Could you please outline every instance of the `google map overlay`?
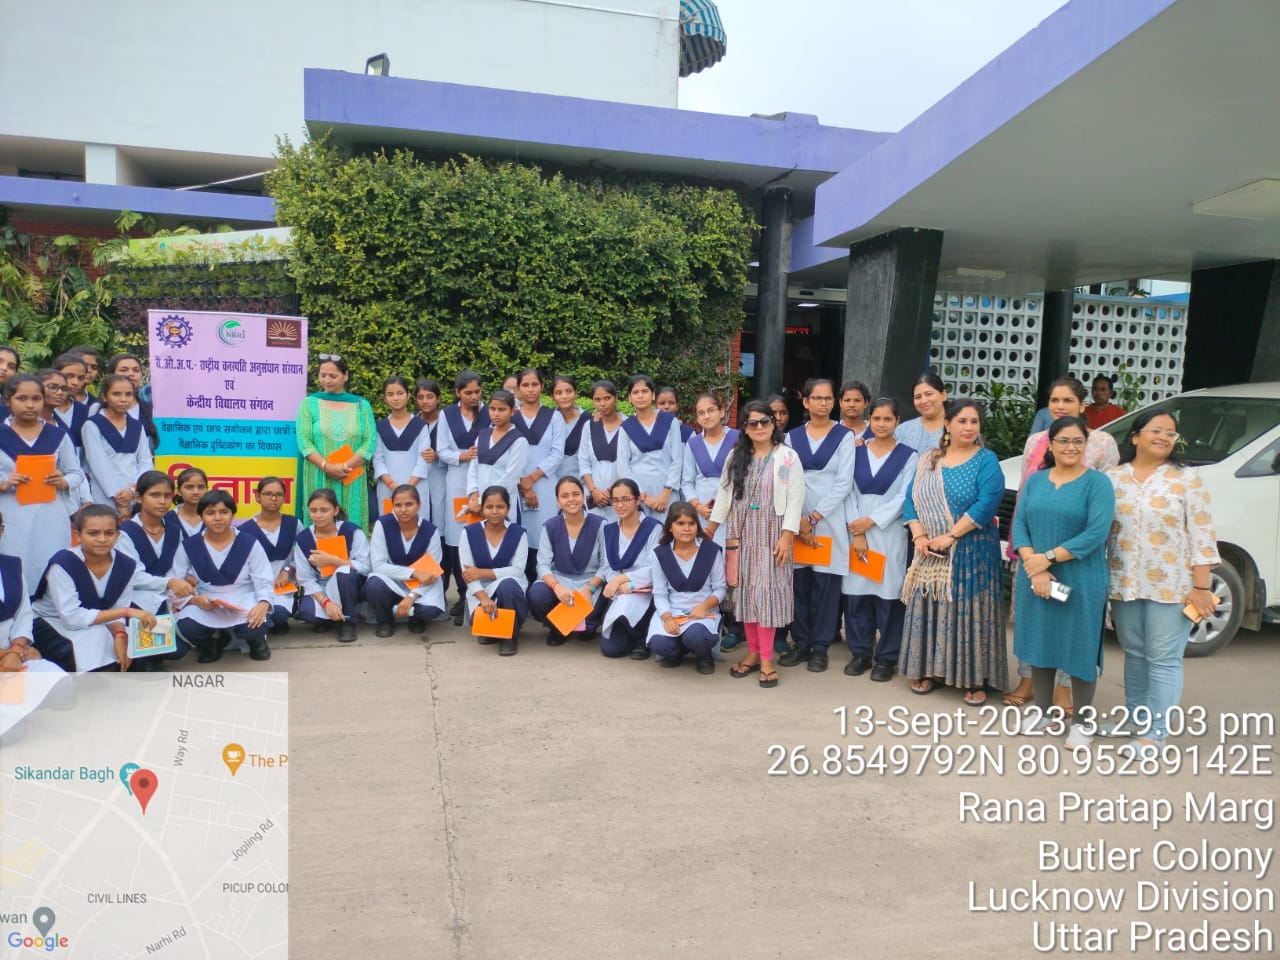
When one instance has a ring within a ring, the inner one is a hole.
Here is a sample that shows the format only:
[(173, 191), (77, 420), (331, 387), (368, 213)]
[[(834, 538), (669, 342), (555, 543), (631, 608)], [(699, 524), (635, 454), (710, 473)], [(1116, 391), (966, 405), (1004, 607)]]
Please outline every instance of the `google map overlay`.
[(122, 958), (283, 960), (288, 954), (288, 686), (286, 673), (163, 673), (62, 675), (51, 678), (35, 674), (0, 677), (0, 958)]

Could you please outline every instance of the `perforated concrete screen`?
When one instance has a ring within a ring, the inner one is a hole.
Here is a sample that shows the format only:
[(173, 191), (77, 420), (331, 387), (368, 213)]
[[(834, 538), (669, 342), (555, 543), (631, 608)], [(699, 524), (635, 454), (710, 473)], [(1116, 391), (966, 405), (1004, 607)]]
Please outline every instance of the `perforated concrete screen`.
[[(1011, 297), (940, 290), (935, 294), (930, 353), (931, 367), (956, 391), (964, 395), (994, 380), (1035, 391), (1043, 330), (1043, 301), (1039, 295)], [(1069, 372), (1088, 382), (1098, 374), (1114, 375), (1123, 360), (1142, 379), (1144, 404), (1181, 391), (1187, 312), (1184, 306), (1125, 298), (1075, 296)]]

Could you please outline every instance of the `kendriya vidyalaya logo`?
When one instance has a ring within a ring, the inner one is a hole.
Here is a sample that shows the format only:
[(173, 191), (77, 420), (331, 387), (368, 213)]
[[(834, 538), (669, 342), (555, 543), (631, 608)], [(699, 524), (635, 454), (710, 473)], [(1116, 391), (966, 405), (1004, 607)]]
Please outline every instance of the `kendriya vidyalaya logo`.
[(297, 348), (301, 346), (302, 327), (300, 321), (280, 318), (271, 318), (266, 325), (266, 346), (271, 347)]
[(229, 346), (241, 346), (245, 341), (247, 336), (241, 320), (227, 319), (220, 324), (218, 330), (218, 337), (223, 343)]
[(189, 322), (183, 317), (179, 315), (169, 315), (161, 318), (157, 323), (156, 333), (161, 342), (170, 347), (178, 348), (186, 346), (192, 339), (193, 331)]

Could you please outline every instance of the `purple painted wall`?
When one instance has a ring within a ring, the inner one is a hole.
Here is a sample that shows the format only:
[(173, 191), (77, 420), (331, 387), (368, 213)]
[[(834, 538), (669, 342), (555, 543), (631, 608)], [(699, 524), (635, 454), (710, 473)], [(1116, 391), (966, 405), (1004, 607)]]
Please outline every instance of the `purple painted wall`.
[(125, 210), (156, 215), (216, 220), (239, 224), (275, 224), (275, 201), (270, 198), (146, 187), (139, 187), (51, 180), (0, 175), (0, 204), (16, 207), (117, 212)]
[(878, 215), (1046, 94), (1171, 6), (1177, 0), (1075, 0), (1059, 10), (884, 143), (818, 187), (813, 235), (817, 243), (847, 246), (854, 231), (875, 220)]
[(392, 139), (397, 131), (425, 133), (647, 157), (661, 157), (834, 174), (888, 138), (889, 134), (824, 126), (811, 116), (791, 114), (784, 122), (392, 77), (375, 77), (330, 70), (304, 70), (304, 118), (309, 125), (354, 127)]

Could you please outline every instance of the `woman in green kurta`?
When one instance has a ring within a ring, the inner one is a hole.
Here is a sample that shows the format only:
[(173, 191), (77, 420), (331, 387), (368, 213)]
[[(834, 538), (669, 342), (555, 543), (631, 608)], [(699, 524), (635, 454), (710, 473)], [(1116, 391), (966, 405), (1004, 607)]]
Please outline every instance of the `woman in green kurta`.
[[(1089, 714), (1102, 657), (1102, 626), (1108, 588), (1108, 571), (1105, 548), (1115, 509), (1114, 492), (1106, 475), (1084, 466), (1087, 425), (1077, 417), (1062, 417), (1051, 425), (1044, 469), (1028, 477), (1014, 520), (1011, 542), (1021, 560), (1015, 583), (1017, 612), (1014, 647), (1019, 658), (1032, 666), (1034, 692), (1040, 703), (1049, 704), (1057, 668), (1071, 677), (1075, 711), (1067, 748), (1086, 748), (1091, 741), (1092, 719)], [(1023, 732), (1042, 732), (1052, 724), (1052, 718), (1033, 715), (1029, 715)], [(1071, 589), (1065, 601), (1053, 597), (1054, 581)]]
[[(370, 404), (365, 400), (346, 391), (350, 369), (341, 355), (321, 353), (317, 376), (319, 391), (308, 396), (300, 406), (297, 418), (297, 444), (303, 460), (302, 487), (297, 503), (305, 503), (313, 490), (324, 487), (334, 491), (348, 520), (367, 532), (369, 528), (369, 496), (365, 465), (372, 459), (376, 440), (375, 419)], [(338, 462), (330, 458), (336, 453), (343, 452), (348, 447), (352, 454)]]

